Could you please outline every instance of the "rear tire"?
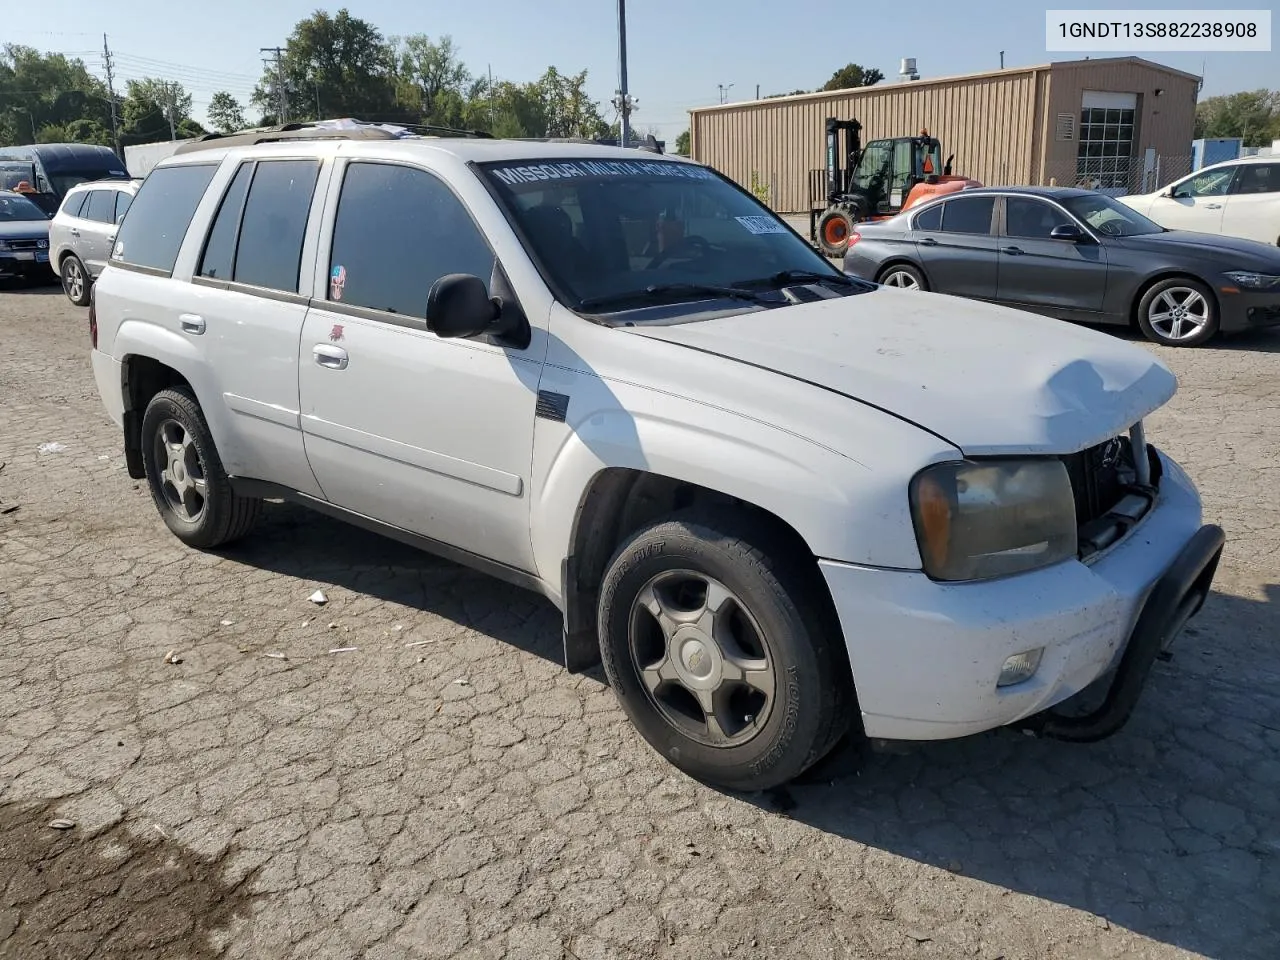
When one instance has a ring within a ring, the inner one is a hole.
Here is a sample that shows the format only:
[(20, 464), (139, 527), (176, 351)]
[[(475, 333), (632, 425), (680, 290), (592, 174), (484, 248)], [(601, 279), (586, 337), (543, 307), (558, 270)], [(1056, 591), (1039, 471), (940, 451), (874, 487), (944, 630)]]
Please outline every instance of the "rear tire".
[(160, 391), (150, 401), (143, 416), (141, 439), (145, 473), (156, 506), (170, 531), (187, 545), (201, 549), (209, 549), (229, 543), (247, 534), (260, 514), (261, 500), (236, 495), (223, 467), (205, 418), (195, 397), (185, 387)]
[(817, 226), (817, 235), (819, 247), (825, 255), (831, 258), (842, 258), (848, 250), (850, 236), (854, 231), (854, 225), (860, 218), (856, 209), (849, 203), (841, 203), (828, 208), (820, 217)]
[(897, 288), (924, 291), (928, 290), (927, 282), (921, 271), (909, 264), (894, 264), (882, 271), (876, 280), (881, 285)]
[(1171, 347), (1191, 347), (1203, 344), (1216, 335), (1220, 325), (1219, 308), (1211, 290), (1201, 282), (1188, 277), (1176, 277), (1158, 281), (1147, 290), (1138, 305), (1138, 323), (1143, 334), (1151, 341)]
[(787, 543), (760, 534), (760, 524), (735, 513), (689, 510), (640, 530), (621, 546), (608, 567), (601, 588), (598, 623), (604, 669), (617, 698), (640, 734), (668, 761), (696, 779), (726, 789), (749, 791), (766, 789), (790, 781), (824, 756), (846, 731), (857, 708), (839, 626), (811, 558), (797, 556)]
[(68, 254), (63, 260), (60, 266), (59, 277), (65, 294), (72, 303), (79, 307), (89, 306), (91, 279), (82, 261), (74, 254)]

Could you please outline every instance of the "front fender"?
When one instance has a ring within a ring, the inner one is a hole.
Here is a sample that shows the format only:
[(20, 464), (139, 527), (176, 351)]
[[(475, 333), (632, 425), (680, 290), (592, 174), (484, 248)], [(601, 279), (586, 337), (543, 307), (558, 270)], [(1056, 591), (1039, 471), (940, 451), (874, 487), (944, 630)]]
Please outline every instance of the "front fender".
[(562, 423), (539, 419), (536, 426), (532, 484), (531, 539), (539, 574), (551, 587), (561, 586), (561, 561), (572, 552), (575, 521), (587, 490), (603, 469), (630, 468), (694, 484), (746, 501), (778, 517), (796, 530), (816, 557), (870, 565), (919, 569), (920, 561), (907, 501), (907, 487), (913, 467), (874, 468), (792, 432), (737, 413), (630, 384), (579, 375), (571, 388), (578, 415)]

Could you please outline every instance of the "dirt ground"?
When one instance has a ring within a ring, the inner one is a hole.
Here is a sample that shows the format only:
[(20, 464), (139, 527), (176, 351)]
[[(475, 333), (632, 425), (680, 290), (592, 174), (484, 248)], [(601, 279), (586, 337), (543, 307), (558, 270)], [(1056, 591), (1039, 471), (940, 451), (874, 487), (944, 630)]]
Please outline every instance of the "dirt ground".
[[(1248, 336), (1196, 351), (1158, 351), (1182, 380), (1177, 399), (1149, 422), (1148, 436), (1183, 461), (1230, 540), (1213, 597), (1153, 678), (1128, 729), (1105, 743), (1073, 747), (1003, 731), (887, 757), (846, 750), (802, 784), (765, 796), (729, 796), (690, 782), (653, 754), (630, 728), (598, 672), (572, 677), (557, 666), (558, 614), (542, 599), (293, 507), (271, 506), (256, 536), (218, 555), (188, 551), (165, 531), (144, 487), (126, 477), (118, 433), (106, 418), (90, 376), (85, 314), (53, 288), (0, 292), (0, 512), (0, 564), (0, 956), (8, 960), (287, 958), (798, 958), (1276, 958), (1280, 923), (1280, 334)], [(306, 600), (319, 587), (330, 597), (322, 610)]]

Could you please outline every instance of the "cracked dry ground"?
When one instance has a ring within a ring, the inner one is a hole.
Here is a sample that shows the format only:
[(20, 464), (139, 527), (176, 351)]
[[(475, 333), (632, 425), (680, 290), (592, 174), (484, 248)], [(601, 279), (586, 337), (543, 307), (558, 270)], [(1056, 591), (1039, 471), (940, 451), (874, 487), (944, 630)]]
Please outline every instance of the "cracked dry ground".
[[(124, 473), (118, 435), (103, 413), (89, 374), (85, 315), (52, 289), (0, 293), (0, 510), (0, 574), (0, 957), (8, 958), (499, 958), (708, 957), (1275, 958), (1280, 935), (1280, 511), (1280, 335), (1253, 336), (1204, 350), (1160, 352), (1182, 378), (1179, 397), (1150, 423), (1150, 435), (1184, 462), (1231, 539), (1214, 595), (1167, 665), (1159, 663), (1130, 727), (1107, 743), (1074, 747), (1001, 732), (892, 757), (839, 755), (807, 782), (769, 797), (731, 797), (688, 781), (653, 754), (631, 730), (598, 672), (572, 677), (557, 667), (558, 615), (542, 599), (291, 507), (271, 506), (257, 535), (219, 556), (186, 550), (164, 530), (146, 493)], [(45, 826), (55, 816), (78, 823), (62, 834)], [(306, 600), (320, 586), (331, 600), (320, 610)]]

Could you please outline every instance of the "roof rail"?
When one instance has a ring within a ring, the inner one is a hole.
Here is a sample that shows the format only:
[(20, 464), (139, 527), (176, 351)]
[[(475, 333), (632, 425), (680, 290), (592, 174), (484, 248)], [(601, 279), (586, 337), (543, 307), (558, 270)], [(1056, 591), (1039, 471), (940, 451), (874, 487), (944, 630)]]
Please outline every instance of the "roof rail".
[(207, 149), (299, 140), (341, 139), (350, 140), (380, 140), (401, 139), (407, 136), (444, 136), (492, 138), (490, 134), (480, 131), (459, 129), (441, 126), (409, 123), (368, 121), (351, 118), (337, 120), (295, 122), (268, 127), (248, 129), (225, 134), (211, 133), (183, 144), (176, 149), (176, 155)]

